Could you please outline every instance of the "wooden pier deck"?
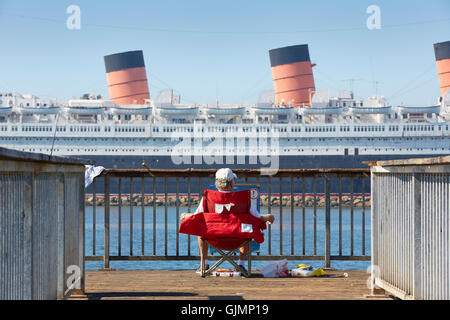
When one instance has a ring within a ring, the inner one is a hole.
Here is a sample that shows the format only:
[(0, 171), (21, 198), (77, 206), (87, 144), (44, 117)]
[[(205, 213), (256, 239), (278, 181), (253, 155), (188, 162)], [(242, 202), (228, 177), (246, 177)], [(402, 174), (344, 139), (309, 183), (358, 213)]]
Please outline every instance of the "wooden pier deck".
[(157, 300), (215, 300), (219, 299), (240, 300), (368, 300), (367, 296), (370, 292), (366, 285), (369, 274), (365, 271), (352, 271), (337, 270), (327, 271), (327, 276), (312, 278), (300, 278), (296, 277), (278, 278), (265, 278), (256, 270), (251, 278), (208, 277), (202, 278), (192, 270), (135, 270), (131, 271), (118, 270), (114, 271), (86, 271), (85, 290), (88, 299), (97, 300), (113, 299), (138, 300), (144, 299)]

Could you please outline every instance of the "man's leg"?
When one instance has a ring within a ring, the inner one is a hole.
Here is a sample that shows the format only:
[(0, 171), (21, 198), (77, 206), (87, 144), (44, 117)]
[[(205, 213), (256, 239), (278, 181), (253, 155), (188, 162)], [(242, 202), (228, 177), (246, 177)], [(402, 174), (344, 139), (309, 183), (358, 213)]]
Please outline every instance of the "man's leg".
[(240, 248), (240, 254), (239, 259), (240, 261), (244, 261), (246, 258), (247, 260), (248, 246), (246, 245)]
[(237, 264), (244, 269), (244, 274), (246, 277), (250, 275), (245, 267), (245, 260), (249, 261), (248, 262), (248, 270), (252, 270), (250, 268), (250, 255), (251, 249), (250, 244), (251, 246), (251, 241), (249, 241), (242, 247), (241, 247), (239, 251), (240, 251), (239, 260)]
[(239, 249), (240, 252), (238, 264), (240, 266), (245, 266), (245, 260), (247, 259), (248, 253), (248, 246), (247, 244), (245, 245)]
[(208, 243), (205, 239), (204, 242), (201, 237), (198, 237), (198, 241), (200, 253), (200, 255), (203, 255), (207, 260), (208, 252)]
[(200, 256), (204, 258), (205, 267), (208, 266), (208, 242), (200, 237), (198, 237), (198, 242), (199, 246)]

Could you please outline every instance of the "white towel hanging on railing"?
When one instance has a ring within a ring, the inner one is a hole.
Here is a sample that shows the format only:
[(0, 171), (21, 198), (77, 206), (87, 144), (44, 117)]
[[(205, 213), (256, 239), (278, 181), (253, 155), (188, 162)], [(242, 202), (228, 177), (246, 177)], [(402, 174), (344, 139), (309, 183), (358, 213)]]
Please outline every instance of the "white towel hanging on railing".
[(94, 178), (99, 175), (101, 174), (101, 173), (105, 168), (102, 166), (85, 165), (85, 188), (86, 188), (92, 183)]

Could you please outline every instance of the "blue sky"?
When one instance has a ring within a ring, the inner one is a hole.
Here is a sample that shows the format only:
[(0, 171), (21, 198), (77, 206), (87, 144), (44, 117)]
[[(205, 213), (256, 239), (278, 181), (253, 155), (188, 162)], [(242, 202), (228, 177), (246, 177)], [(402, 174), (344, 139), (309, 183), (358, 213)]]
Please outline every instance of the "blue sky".
[[(329, 88), (331, 95), (336, 95), (338, 90), (351, 88), (348, 79), (355, 79), (353, 86), (357, 98), (379, 93), (387, 97), (392, 104), (419, 105), (434, 104), (440, 93), (432, 44), (450, 40), (450, 0), (417, 1), (413, 0), (379, 1), (374, 0), (334, 1), (267, 1), (263, 0), (255, 1), (171, 1), (82, 1), (72, 0), (44, 1), (0, 0), (0, 91), (13, 91), (63, 99), (77, 98), (88, 91), (108, 96), (103, 55), (132, 50), (143, 50), (151, 96), (155, 96), (159, 90), (171, 87), (181, 94), (182, 102), (208, 103), (217, 99), (222, 103), (254, 103), (262, 90), (273, 88), (268, 50), (288, 45), (308, 44), (312, 62), (317, 64), (314, 73), (317, 89)], [(70, 30), (66, 27), (67, 7), (73, 4), (81, 8), (81, 30)], [(381, 8), (381, 30), (369, 30), (366, 26), (368, 15), (365, 10), (371, 4)]]

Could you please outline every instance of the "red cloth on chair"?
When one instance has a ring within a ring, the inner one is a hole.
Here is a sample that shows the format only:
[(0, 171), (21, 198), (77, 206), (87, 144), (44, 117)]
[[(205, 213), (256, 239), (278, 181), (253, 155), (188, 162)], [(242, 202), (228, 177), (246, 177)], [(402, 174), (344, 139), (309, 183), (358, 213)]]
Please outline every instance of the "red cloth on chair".
[[(203, 205), (205, 212), (192, 215), (181, 222), (179, 232), (187, 234), (201, 236), (213, 245), (223, 249), (233, 250), (246, 239), (252, 239), (261, 244), (264, 240), (262, 232), (266, 227), (265, 222), (249, 213), (250, 207), (250, 191), (246, 190), (231, 192), (223, 192), (211, 190), (205, 190), (203, 196)], [(216, 205), (229, 205), (223, 207), (221, 213), (215, 213)]]

